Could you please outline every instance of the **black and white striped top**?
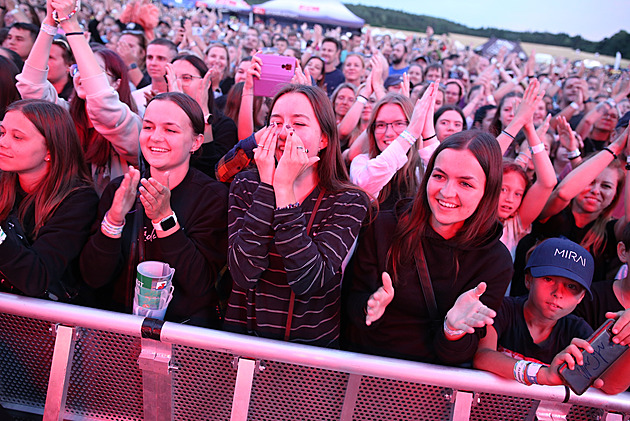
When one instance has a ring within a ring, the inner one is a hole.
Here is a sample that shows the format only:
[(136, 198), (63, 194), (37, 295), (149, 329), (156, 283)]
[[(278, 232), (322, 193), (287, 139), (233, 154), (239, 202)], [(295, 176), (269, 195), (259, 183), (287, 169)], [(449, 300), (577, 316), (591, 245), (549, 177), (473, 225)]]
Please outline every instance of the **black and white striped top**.
[(238, 175), (231, 184), (228, 219), (229, 244), (228, 265), (234, 282), (225, 320), (226, 329), (279, 339), (283, 338), (287, 320), (291, 288), (295, 294), (295, 300), (290, 340), (321, 346), (337, 346), (339, 335), (341, 282), (341, 264), (355, 240), (367, 211), (368, 198), (359, 191), (348, 191), (332, 194), (325, 194), (315, 215), (310, 235), (307, 234), (307, 225), (319, 194), (317, 186), (298, 208), (275, 210), (275, 197), (273, 187), (260, 182), (257, 173), (245, 172)]

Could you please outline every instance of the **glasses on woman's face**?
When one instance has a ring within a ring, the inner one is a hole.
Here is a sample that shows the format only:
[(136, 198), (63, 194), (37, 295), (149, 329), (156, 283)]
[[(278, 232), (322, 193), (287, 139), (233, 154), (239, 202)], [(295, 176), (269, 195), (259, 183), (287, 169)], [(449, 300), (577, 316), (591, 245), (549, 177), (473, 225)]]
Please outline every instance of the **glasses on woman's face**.
[(400, 120), (389, 123), (383, 122), (376, 122), (374, 132), (377, 134), (384, 134), (389, 126), (391, 126), (393, 131), (398, 134), (405, 130), (408, 126), (408, 122), (404, 120)]
[(202, 77), (200, 76), (196, 76), (188, 74), (184, 74), (177, 76), (177, 79), (181, 80), (183, 85), (189, 85), (195, 79), (202, 79)]

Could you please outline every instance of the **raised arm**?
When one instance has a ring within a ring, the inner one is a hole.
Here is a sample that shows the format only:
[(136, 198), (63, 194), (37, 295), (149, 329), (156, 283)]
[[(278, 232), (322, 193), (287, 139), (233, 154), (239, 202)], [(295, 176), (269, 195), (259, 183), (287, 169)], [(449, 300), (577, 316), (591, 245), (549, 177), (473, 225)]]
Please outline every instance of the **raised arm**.
[(524, 129), (528, 144), (532, 152), (532, 158), (536, 175), (536, 181), (530, 188), (525, 195), (519, 208), (518, 213), (523, 227), (527, 227), (538, 217), (557, 182), (556, 175), (552, 164), (548, 154), (535, 129), (531, 120), (525, 125)]
[(542, 98), (544, 94), (540, 89), (540, 84), (537, 79), (532, 79), (529, 84), (526, 90), (522, 100), (517, 109), (514, 117), (510, 123), (497, 137), (501, 149), (502, 155), (506, 152), (515, 137), (524, 125), (531, 120), (537, 104)]

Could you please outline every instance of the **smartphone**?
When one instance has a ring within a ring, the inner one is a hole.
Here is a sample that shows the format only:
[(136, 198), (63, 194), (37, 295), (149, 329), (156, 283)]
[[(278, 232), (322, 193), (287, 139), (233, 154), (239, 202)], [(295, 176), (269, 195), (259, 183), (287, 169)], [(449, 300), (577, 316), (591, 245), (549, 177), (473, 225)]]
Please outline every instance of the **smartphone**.
[(563, 363), (559, 368), (559, 373), (565, 382), (576, 394), (580, 395), (584, 393), (602, 373), (616, 361), (624, 352), (628, 350), (628, 346), (624, 346), (614, 343), (612, 340), (613, 335), (612, 330), (615, 320), (609, 319), (594, 332), (588, 340), (594, 350), (592, 354), (582, 350), (584, 364), (581, 366), (576, 364), (574, 370), (570, 370), (567, 364)]
[(292, 57), (276, 55), (277, 54), (264, 54), (257, 56), (262, 60), (261, 75), (260, 79), (254, 79), (254, 96), (272, 97), (286, 84), (290, 82), (295, 72), (296, 59)]

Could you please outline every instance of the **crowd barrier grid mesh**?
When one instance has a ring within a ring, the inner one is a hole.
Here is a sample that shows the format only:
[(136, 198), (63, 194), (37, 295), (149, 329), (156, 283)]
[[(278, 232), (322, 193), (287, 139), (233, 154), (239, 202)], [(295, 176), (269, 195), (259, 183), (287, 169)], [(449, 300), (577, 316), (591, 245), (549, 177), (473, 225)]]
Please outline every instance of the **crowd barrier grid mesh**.
[[(429, 378), (414, 374), (410, 376), (399, 370), (403, 363), (413, 374), (437, 369), (432, 366), (294, 345), (168, 323), (164, 327), (172, 346), (170, 358), (173, 408), (172, 420), (230, 420), (236, 383), (238, 357), (256, 360), (247, 419), (252, 421), (269, 420), (421, 420), (442, 421), (456, 418), (453, 400), (455, 385), (468, 396), (473, 395), (469, 419), (473, 421), (496, 420), (534, 420), (541, 395), (538, 389), (524, 389), (512, 382), (506, 384), (505, 392), (496, 386), (488, 393), (487, 381), (501, 382), (493, 376), (471, 370), (459, 371), (440, 367)], [(135, 421), (144, 419), (143, 373), (138, 363), (143, 344), (139, 329), (132, 331), (134, 326), (141, 326), (129, 316), (89, 309), (88, 321), (82, 323), (75, 308), (70, 316), (63, 312), (70, 307), (60, 307), (59, 320), (37, 307), (32, 307), (33, 318), (22, 308), (13, 314), (3, 309), (3, 294), (0, 294), (0, 402), (6, 408), (32, 414), (43, 414), (54, 347), (56, 322), (80, 319), (75, 325), (75, 345), (64, 416), (66, 420), (94, 420)], [(566, 417), (567, 421), (600, 421), (606, 419), (606, 410), (617, 411), (624, 421), (630, 420), (630, 394), (609, 397), (589, 391), (585, 396), (572, 398), (573, 403)], [(58, 308), (52, 304), (19, 297), (20, 304)], [(479, 379), (478, 387), (463, 387), (458, 375)], [(398, 366), (396, 374), (371, 367), (371, 363)], [(549, 398), (545, 400), (558, 402), (557, 389), (549, 388)], [(122, 320), (111, 332), (102, 327)], [(522, 390), (532, 390), (532, 395), (523, 395)], [(122, 324), (130, 331), (122, 334)], [(373, 376), (374, 370), (380, 370), (382, 374)]]

